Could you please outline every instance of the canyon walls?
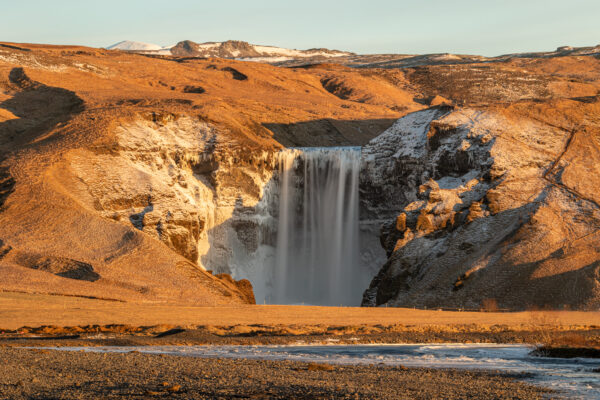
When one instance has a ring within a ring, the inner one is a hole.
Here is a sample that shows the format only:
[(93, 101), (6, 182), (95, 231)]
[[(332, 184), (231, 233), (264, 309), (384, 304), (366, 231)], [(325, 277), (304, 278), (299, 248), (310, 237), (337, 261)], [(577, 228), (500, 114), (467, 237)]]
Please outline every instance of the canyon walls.
[[(117, 128), (115, 134), (115, 142), (109, 151), (73, 151), (70, 155), (70, 190), (73, 195), (101, 214), (105, 218), (130, 226), (160, 241), (201, 268), (217, 274), (230, 274), (252, 278), (256, 272), (252, 267), (261, 268), (247, 255), (256, 253), (265, 240), (261, 237), (262, 228), (273, 225), (261, 218), (273, 218), (264, 211), (264, 189), (271, 178), (274, 164), (273, 153), (265, 151), (249, 154), (241, 150), (236, 150), (237, 144), (227, 141), (222, 133), (212, 125), (186, 117), (177, 118), (168, 115), (159, 122), (140, 118), (134, 122)], [(241, 267), (245, 274), (238, 273)]]
[(377, 213), (359, 221), (359, 175), (361, 168), (361, 152), (359, 147), (303, 148), (246, 154), (235, 151), (235, 143), (228, 142), (215, 126), (187, 117), (176, 118), (167, 116), (160, 121), (142, 119), (116, 128), (115, 143), (109, 151), (75, 151), (70, 154), (71, 194), (108, 219), (131, 226), (160, 241), (193, 263), (216, 274), (230, 274), (235, 279), (247, 279), (252, 283), (256, 302), (279, 304), (359, 305), (362, 292), (385, 259), (385, 254), (378, 241), (380, 217)]
[[(249, 154), (238, 150), (212, 125), (185, 117), (162, 123), (142, 120), (117, 128), (117, 146), (108, 154), (73, 153), (70, 165), (80, 187), (80, 196), (106, 218), (127, 223), (159, 240), (200, 267), (252, 282), (258, 303), (292, 304), (357, 305), (364, 290), (362, 304), (423, 307), (478, 308), (487, 303), (506, 309), (540, 308), (596, 308), (599, 294), (598, 265), (600, 213), (594, 190), (596, 176), (579, 173), (598, 167), (594, 160), (598, 149), (597, 122), (574, 119), (554, 124), (531, 117), (531, 109), (515, 107), (508, 113), (503, 108), (473, 109), (441, 105), (407, 115), (362, 148), (325, 148), (274, 150)], [(587, 150), (589, 159), (576, 155), (575, 145)]]

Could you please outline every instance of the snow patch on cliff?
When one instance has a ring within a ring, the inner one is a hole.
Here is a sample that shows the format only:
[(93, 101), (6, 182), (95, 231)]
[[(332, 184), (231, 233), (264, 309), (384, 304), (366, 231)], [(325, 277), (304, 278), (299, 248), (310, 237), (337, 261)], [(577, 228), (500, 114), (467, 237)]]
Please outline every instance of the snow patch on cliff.
[(392, 157), (397, 158), (404, 157), (419, 158), (426, 152), (427, 134), (430, 123), (441, 115), (442, 111), (438, 108), (433, 108), (416, 112), (409, 114), (395, 122), (390, 128), (380, 135), (370, 141), (363, 149), (363, 158), (367, 161), (371, 161), (375, 159)]

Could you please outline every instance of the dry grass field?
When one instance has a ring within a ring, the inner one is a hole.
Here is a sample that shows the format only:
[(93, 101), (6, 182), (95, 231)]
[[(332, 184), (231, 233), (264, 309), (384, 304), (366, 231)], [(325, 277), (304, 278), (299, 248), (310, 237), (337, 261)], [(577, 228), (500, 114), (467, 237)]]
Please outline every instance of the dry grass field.
[(175, 328), (206, 333), (201, 339), (190, 337), (173, 338), (177, 344), (209, 343), (227, 337), (254, 337), (253, 341), (240, 343), (261, 343), (269, 337), (277, 337), (278, 342), (285, 343), (301, 338), (315, 341), (335, 337), (344, 340), (371, 342), (467, 341), (557, 343), (563, 340), (575, 340), (579, 343), (600, 344), (600, 312), (556, 311), (496, 312), (464, 312), (394, 308), (323, 307), (305, 306), (241, 305), (212, 307), (148, 303), (127, 303), (65, 296), (37, 295), (5, 292), (0, 294), (0, 329), (10, 336), (80, 334), (102, 332), (110, 332), (128, 336), (148, 336)]

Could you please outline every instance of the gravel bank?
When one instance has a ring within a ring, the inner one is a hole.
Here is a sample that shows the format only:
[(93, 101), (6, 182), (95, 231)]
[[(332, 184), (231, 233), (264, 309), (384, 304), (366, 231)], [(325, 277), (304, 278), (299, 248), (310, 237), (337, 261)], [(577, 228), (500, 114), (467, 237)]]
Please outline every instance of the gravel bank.
[(283, 361), (279, 362), (255, 360), (208, 359), (135, 353), (119, 354), (103, 354), (10, 348), (0, 348), (0, 397), (10, 399), (39, 399), (44, 398), (79, 399), (156, 398), (205, 399), (248, 398), (252, 399), (329, 398), (429, 399), (434, 398), (457, 399), (539, 399), (550, 392), (516, 381), (515, 376), (482, 372), (450, 370), (417, 369), (400, 367), (370, 366), (335, 366)]

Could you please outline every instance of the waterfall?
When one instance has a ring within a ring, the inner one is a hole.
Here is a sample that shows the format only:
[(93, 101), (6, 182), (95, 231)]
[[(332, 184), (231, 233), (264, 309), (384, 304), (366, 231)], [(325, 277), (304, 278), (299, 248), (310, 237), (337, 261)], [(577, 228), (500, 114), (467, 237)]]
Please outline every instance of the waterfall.
[(278, 213), (277, 234), (271, 293), (267, 301), (276, 304), (354, 305), (359, 305), (364, 288), (366, 271), (361, 271), (359, 240), (358, 187), (359, 183), (360, 147), (332, 147), (328, 148), (299, 148), (283, 150), (279, 155)]

